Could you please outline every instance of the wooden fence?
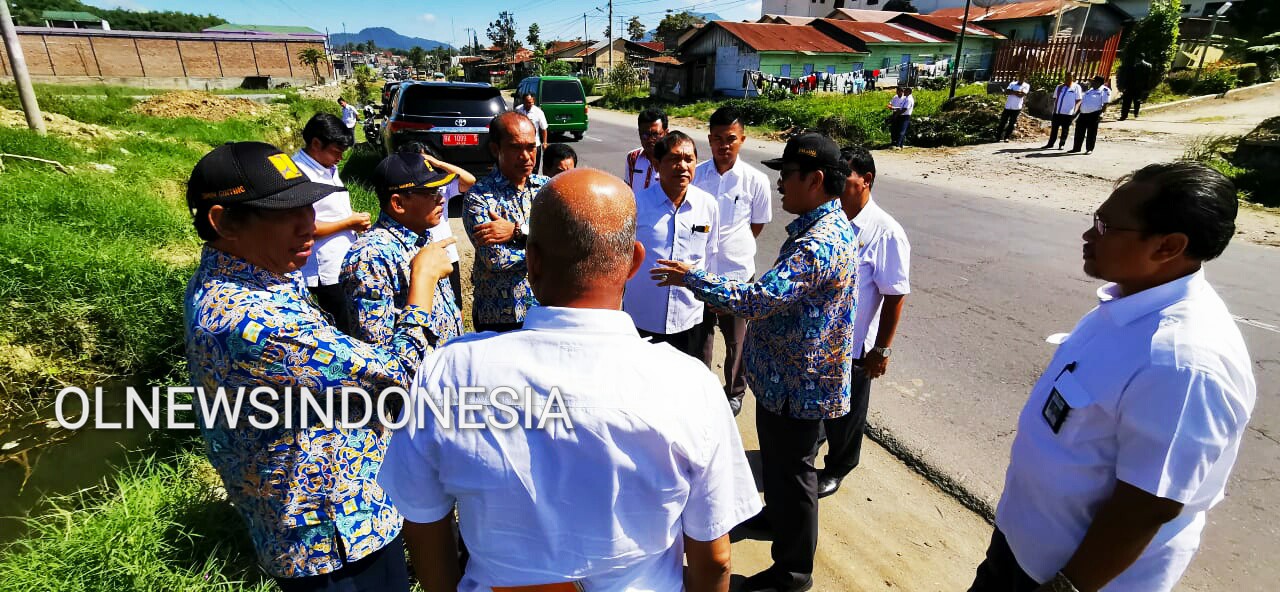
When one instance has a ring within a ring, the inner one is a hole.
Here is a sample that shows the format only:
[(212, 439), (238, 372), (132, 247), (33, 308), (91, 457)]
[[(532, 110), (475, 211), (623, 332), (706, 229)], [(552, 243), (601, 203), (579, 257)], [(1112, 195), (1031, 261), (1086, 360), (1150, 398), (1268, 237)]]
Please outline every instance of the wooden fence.
[(1108, 38), (1098, 37), (1087, 37), (1041, 41), (1007, 41), (997, 50), (992, 67), (992, 80), (998, 82), (1013, 81), (1024, 69), (1028, 77), (1038, 74), (1047, 74), (1056, 77), (1069, 72), (1078, 80), (1086, 80), (1096, 75), (1110, 77), (1122, 36), (1118, 33)]

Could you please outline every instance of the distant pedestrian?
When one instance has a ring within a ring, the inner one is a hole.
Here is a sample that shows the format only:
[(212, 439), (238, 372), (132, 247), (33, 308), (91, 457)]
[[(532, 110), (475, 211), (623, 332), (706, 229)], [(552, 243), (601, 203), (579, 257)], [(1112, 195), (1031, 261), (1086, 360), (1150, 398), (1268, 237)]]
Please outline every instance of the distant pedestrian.
[(1086, 154), (1091, 154), (1095, 146), (1100, 120), (1111, 98), (1111, 89), (1105, 85), (1105, 79), (1101, 76), (1096, 76), (1091, 80), (1090, 87), (1083, 95), (1074, 138), (1072, 153), (1079, 153), (1082, 147), (1086, 149)]
[(1081, 319), (1050, 360), (1019, 417), (991, 542), (970, 592), (1040, 592), (1044, 591), (1167, 592), (1175, 587), (1199, 546), (1208, 511), (1221, 501), (1257, 396), (1252, 364), (1240, 331), (1228, 308), (1206, 278), (1203, 265), (1223, 253), (1234, 233), (1238, 204), (1235, 186), (1220, 173), (1197, 162), (1148, 165), (1125, 179), (1094, 214), (1092, 226), (1083, 234), (1083, 269), (1087, 275), (1109, 282), (1098, 289), (1099, 305)]
[(891, 116), (891, 140), (893, 149), (902, 149), (905, 141), (915, 103), (912, 87), (898, 87), (897, 95), (890, 101), (890, 108), (893, 112)]
[(1067, 72), (1063, 82), (1056, 87), (1054, 93), (1054, 109), (1052, 119), (1051, 135), (1047, 144), (1041, 149), (1052, 149), (1056, 141), (1058, 149), (1063, 149), (1068, 138), (1071, 125), (1079, 109), (1083, 96), (1083, 89), (1075, 82), (1073, 74)]
[(1027, 95), (1031, 90), (1031, 86), (1026, 80), (1025, 71), (1019, 73), (1017, 79), (1009, 84), (1004, 92), (1007, 98), (996, 132), (997, 139), (1002, 142), (1007, 142), (1014, 132)]
[(355, 145), (355, 128), (358, 118), (358, 112), (356, 108), (348, 103), (345, 99), (341, 98), (336, 100), (341, 107), (341, 120), (347, 131), (347, 134), (350, 139), (350, 145)]
[(658, 182), (658, 173), (652, 147), (667, 134), (669, 120), (667, 114), (659, 108), (647, 108), (639, 113), (637, 117), (638, 133), (641, 147), (633, 150), (626, 155), (626, 168), (622, 177), (636, 194)]
[(547, 143), (549, 126), (544, 112), (536, 103), (536, 99), (533, 93), (527, 92), (521, 96), (521, 102), (514, 110), (525, 115), (534, 123), (537, 148), (537, 157), (535, 161), (535, 170), (539, 170), (541, 166), (543, 151)]
[(1139, 54), (1132, 61), (1125, 59), (1125, 63), (1118, 71), (1116, 80), (1118, 90), (1122, 92), (1121, 103), (1122, 103), (1120, 121), (1126, 120), (1131, 110), (1135, 119), (1139, 118), (1139, 112), (1141, 105), (1147, 98), (1152, 87), (1152, 75), (1153, 67), (1144, 54)]
[(543, 155), (542, 174), (550, 178), (577, 167), (578, 157), (573, 147), (562, 143), (548, 145)]

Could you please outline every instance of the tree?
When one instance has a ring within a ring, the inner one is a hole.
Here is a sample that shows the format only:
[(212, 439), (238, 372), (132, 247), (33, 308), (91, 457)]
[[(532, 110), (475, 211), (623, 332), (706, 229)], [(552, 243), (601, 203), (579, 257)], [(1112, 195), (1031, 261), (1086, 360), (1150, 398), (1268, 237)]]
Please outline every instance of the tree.
[(566, 76), (572, 74), (572, 65), (566, 61), (560, 60), (556, 60), (547, 64), (542, 71), (542, 74), (548, 76)]
[(1257, 1), (1234, 2), (1232, 8), (1228, 10), (1226, 17), (1238, 34), (1247, 39), (1253, 41), (1259, 40), (1263, 37), (1280, 31), (1280, 6), (1273, 2)]
[(540, 26), (536, 23), (532, 23), (528, 29), (528, 33), (526, 38), (530, 46), (536, 50), (540, 47)]
[(916, 13), (920, 12), (912, 4), (910, 0), (888, 0), (882, 8), (882, 10), (889, 11)]
[(706, 19), (692, 14), (687, 11), (683, 11), (676, 13), (668, 13), (659, 23), (656, 30), (656, 37), (660, 40), (669, 48), (674, 48), (680, 35), (693, 26), (705, 24)]
[(487, 37), (499, 48), (501, 57), (506, 61), (512, 61), (520, 48), (515, 20), (511, 12), (504, 11), (499, 14), (498, 19), (490, 23), (486, 31)]
[(1122, 60), (1126, 63), (1135, 63), (1142, 57), (1152, 65), (1152, 81), (1161, 80), (1173, 60), (1178, 45), (1179, 23), (1181, 16), (1181, 0), (1152, 0), (1149, 14), (1133, 26), (1122, 50)]
[(22, 26), (44, 26), (43, 10), (79, 11), (88, 12), (108, 21), (113, 30), (125, 30), (161, 32), (199, 32), (206, 28), (228, 23), (225, 19), (212, 15), (198, 15), (173, 11), (136, 11), (125, 9), (105, 9), (85, 4), (77, 0), (11, 0), (12, 14), (15, 24)]
[(416, 70), (424, 69), (427, 61), (427, 52), (419, 46), (415, 46), (410, 49), (407, 57), (411, 66)]
[(627, 37), (633, 41), (639, 41), (643, 39), (647, 32), (644, 26), (641, 22), (638, 17), (634, 16), (627, 22)]
[(317, 83), (321, 83), (321, 78), (319, 70), (319, 64), (324, 63), (328, 61), (326, 54), (321, 49), (314, 47), (307, 47), (298, 52), (297, 56), (300, 64), (311, 68), (315, 79)]

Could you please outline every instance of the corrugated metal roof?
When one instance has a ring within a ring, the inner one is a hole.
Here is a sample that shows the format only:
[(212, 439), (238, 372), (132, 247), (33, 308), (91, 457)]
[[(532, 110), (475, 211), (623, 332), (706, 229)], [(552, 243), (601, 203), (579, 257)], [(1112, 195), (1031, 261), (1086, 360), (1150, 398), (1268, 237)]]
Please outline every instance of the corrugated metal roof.
[(324, 34), (295, 34), (216, 32), (185, 33), (173, 32), (131, 31), (37, 27), (19, 26), (14, 28), (20, 34), (34, 34), (50, 36), (80, 36), (134, 38), (177, 39), (197, 41), (290, 41), (303, 43), (324, 41)]
[(765, 14), (756, 22), (765, 23), (801, 25), (807, 25), (816, 17), (809, 17), (785, 15), (773, 14)]
[(899, 15), (904, 13), (896, 11), (839, 8), (834, 10), (826, 17), (832, 19), (839, 19), (838, 14), (850, 20), (857, 22), (887, 22), (891, 19)]
[[(970, 21), (994, 21), (1055, 16), (1060, 7), (1070, 10), (1080, 6), (1077, 2), (1056, 0), (1035, 0), (1027, 2), (1021, 2), (994, 6), (987, 9), (975, 6), (970, 8)], [(928, 14), (932, 16), (964, 17), (964, 6), (958, 7), (940, 9)]]
[(703, 28), (704, 32), (713, 26), (720, 27), (756, 51), (788, 51), (799, 52), (806, 51), (826, 53), (861, 53), (856, 49), (838, 41), (812, 28), (781, 24), (747, 23), (724, 21), (713, 21)]
[[(911, 27), (906, 21), (910, 19), (918, 19), (922, 22), (928, 23), (951, 31), (957, 34), (960, 32), (963, 22), (963, 17), (954, 17), (931, 15), (924, 15), (905, 13), (903, 17), (894, 19), (900, 24)], [(966, 35), (989, 37), (1000, 39), (1005, 39), (1003, 35), (975, 24), (971, 20), (966, 27)], [(973, 15), (971, 11), (971, 19)]]
[(43, 10), (40, 17), (45, 20), (52, 21), (87, 22), (100, 23), (103, 19), (91, 13), (82, 11), (71, 11)]
[(631, 43), (642, 46), (657, 52), (663, 52), (665, 49), (665, 42), (653, 41), (648, 42), (638, 41), (628, 41)]
[(204, 32), (233, 32), (256, 33), (297, 34), (309, 34), (320, 35), (321, 33), (309, 27), (303, 26), (284, 26), (268, 25), (234, 24), (229, 23), (203, 29)]
[(863, 22), (829, 19), (820, 19), (822, 23), (830, 25), (867, 43), (945, 43), (944, 40), (892, 23)]

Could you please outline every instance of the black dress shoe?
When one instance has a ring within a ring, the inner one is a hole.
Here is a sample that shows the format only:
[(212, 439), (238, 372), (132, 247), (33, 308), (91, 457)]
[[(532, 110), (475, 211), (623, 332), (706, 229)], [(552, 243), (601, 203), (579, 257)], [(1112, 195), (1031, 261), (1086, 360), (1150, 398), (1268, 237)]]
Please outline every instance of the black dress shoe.
[(802, 582), (782, 583), (772, 568), (746, 578), (738, 589), (738, 592), (804, 592), (813, 589), (813, 581), (811, 577)]
[(1049, 143), (1041, 147), (1041, 150), (1048, 150), (1053, 148), (1053, 144)]
[(1069, 150), (1068, 153), (1078, 153), (1082, 151), (1079, 149), (1071, 149), (1073, 150)]
[(843, 477), (830, 476), (826, 475), (821, 475), (817, 485), (817, 494), (818, 498), (822, 498), (827, 497), (837, 492), (841, 484)]

